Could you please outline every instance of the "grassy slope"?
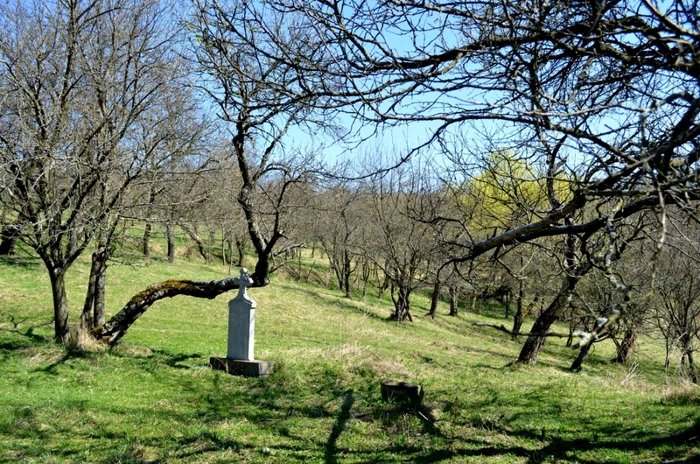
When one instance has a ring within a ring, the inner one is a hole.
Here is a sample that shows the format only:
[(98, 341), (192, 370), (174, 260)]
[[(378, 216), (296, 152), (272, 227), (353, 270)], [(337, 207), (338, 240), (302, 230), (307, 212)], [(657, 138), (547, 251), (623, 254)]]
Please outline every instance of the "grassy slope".
[[(242, 379), (207, 369), (208, 356), (226, 354), (226, 303), (233, 293), (211, 301), (182, 297), (157, 303), (131, 329), (118, 347), (108, 352), (77, 353), (49, 343), (51, 332), (50, 287), (41, 263), (26, 259), (0, 262), (0, 461), (53, 462), (471, 462), (516, 463), (555, 462), (610, 463), (675, 461), (699, 463), (700, 397), (696, 389), (668, 384), (663, 374), (662, 353), (654, 342), (646, 339), (638, 354), (639, 367), (635, 371), (606, 362), (613, 356), (609, 346), (598, 346), (582, 372), (574, 375), (566, 370), (576, 355), (558, 340), (549, 341), (536, 367), (510, 367), (521, 345), (498, 332), (469, 324), (476, 320), (500, 320), (468, 313), (451, 319), (442, 305), (436, 322), (423, 318), (428, 300), (416, 298), (415, 324), (387, 322), (389, 303), (369, 296), (365, 302), (343, 300), (337, 292), (279, 277), (267, 288), (250, 291), (258, 303), (256, 357), (276, 362), (274, 375), (264, 379)], [(174, 266), (155, 261), (149, 266), (113, 265), (108, 276), (108, 309), (113, 312), (147, 284), (174, 277), (205, 280), (223, 277), (224, 268), (182, 260)], [(421, 383), (439, 421), (431, 428), (397, 405), (385, 404), (379, 400), (379, 381), (385, 377)], [(69, 295), (74, 318), (83, 295), (88, 266), (81, 261), (68, 274)]]

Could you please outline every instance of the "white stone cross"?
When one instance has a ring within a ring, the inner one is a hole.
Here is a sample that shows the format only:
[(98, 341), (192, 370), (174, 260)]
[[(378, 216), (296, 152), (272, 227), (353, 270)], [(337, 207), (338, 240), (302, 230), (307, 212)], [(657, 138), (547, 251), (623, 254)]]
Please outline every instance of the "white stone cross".
[(255, 313), (256, 303), (247, 296), (246, 287), (253, 285), (253, 280), (248, 274), (247, 269), (242, 268), (238, 280), (239, 288), (239, 292), (237, 296), (229, 302), (228, 343), (227, 358), (237, 360), (254, 360), (254, 345)]

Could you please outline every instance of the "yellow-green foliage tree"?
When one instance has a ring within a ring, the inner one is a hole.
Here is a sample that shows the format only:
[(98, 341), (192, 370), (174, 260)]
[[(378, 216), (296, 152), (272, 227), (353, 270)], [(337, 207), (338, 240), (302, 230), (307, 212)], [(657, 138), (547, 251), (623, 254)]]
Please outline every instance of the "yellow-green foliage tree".
[[(477, 236), (510, 229), (539, 219), (551, 208), (546, 185), (546, 174), (541, 172), (511, 150), (497, 150), (490, 153), (483, 161), (484, 168), (465, 185), (461, 201), (465, 207), (471, 211), (470, 231)], [(572, 197), (567, 179), (560, 175), (553, 182), (556, 195), (561, 200), (566, 201)]]

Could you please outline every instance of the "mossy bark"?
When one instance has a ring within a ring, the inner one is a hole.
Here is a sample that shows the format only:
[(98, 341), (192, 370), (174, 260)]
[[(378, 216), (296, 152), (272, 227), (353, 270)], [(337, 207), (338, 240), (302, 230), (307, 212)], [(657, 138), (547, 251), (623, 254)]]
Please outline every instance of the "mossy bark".
[(150, 306), (161, 299), (170, 298), (181, 295), (212, 299), (225, 292), (238, 288), (238, 277), (231, 277), (225, 279), (207, 282), (201, 282), (185, 280), (170, 280), (152, 285), (136, 295), (127, 303), (121, 311), (105, 323), (94, 328), (93, 335), (96, 339), (111, 346), (117, 343), (136, 320), (143, 315)]

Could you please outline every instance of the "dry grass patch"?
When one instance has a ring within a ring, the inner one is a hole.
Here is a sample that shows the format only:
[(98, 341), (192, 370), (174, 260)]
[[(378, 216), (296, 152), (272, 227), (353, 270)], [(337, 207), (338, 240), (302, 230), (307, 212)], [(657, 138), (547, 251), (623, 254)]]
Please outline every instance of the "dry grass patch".
[(663, 393), (662, 398), (663, 403), (677, 405), (690, 405), (694, 404), (700, 407), (700, 386), (688, 382), (673, 386), (668, 387)]

